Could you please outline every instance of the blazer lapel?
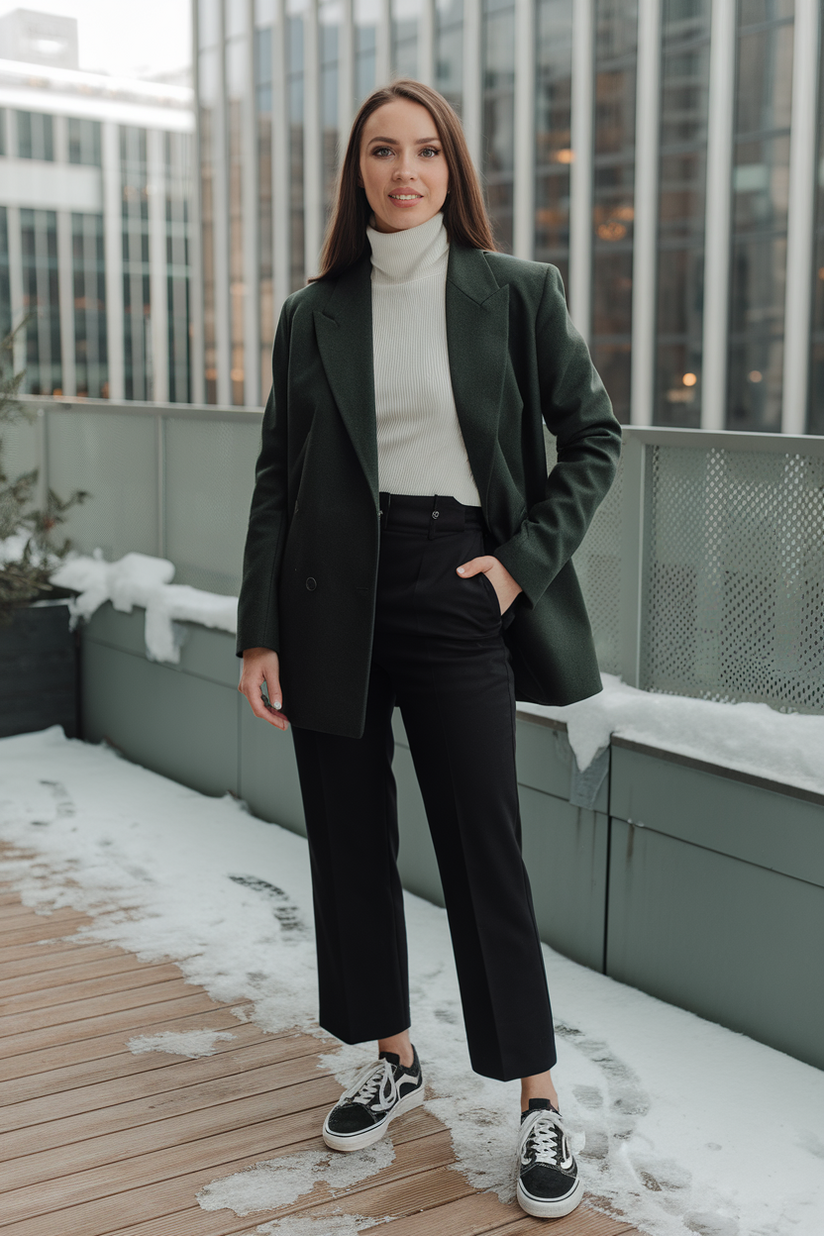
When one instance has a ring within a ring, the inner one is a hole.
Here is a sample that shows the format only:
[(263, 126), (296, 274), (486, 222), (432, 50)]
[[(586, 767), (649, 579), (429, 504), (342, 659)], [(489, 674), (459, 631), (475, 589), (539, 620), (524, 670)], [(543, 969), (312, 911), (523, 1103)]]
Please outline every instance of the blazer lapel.
[(339, 278), (324, 309), (314, 311), (315, 332), (321, 360), (335, 400), (371, 489), (377, 508), (378, 498), (378, 470), (374, 383), (371, 294), (371, 264), (368, 254)]
[(482, 251), (452, 245), (450, 249), (446, 293), (447, 338), (453, 391), (458, 415), (472, 471), (485, 509), (487, 509), (487, 493), (492, 473), (500, 407), (508, 354), (508, 285), (499, 286), (484, 258)]

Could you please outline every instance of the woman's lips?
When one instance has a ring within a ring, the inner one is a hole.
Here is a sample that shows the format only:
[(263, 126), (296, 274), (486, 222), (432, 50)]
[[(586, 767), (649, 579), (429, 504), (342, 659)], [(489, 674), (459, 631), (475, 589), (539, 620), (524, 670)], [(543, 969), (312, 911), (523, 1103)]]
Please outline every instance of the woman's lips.
[(410, 194), (402, 194), (389, 194), (389, 198), (395, 203), (402, 206), (409, 206), (422, 199), (422, 195), (416, 193)]

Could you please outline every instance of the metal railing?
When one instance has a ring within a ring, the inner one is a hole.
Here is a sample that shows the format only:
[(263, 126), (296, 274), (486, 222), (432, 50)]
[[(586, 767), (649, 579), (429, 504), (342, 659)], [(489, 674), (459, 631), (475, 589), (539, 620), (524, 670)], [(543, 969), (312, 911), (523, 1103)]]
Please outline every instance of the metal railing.
[(624, 451), (617, 481), (596, 517), (575, 559), (593, 622), (601, 668), (640, 688), (719, 700), (760, 701), (789, 710), (824, 713), (824, 437), (669, 429), (625, 428)]
[[(824, 437), (665, 429), (627, 428), (620, 472), (575, 558), (590, 612), (601, 668), (641, 688), (712, 699), (764, 701), (782, 709), (824, 713)], [(41, 489), (49, 485), (64, 495), (77, 488), (89, 490), (91, 501), (72, 511), (67, 531), (78, 548), (87, 553), (99, 547), (108, 560), (134, 550), (169, 558), (176, 564), (176, 581), (219, 592), (236, 594), (260, 429), (260, 412), (225, 408), (26, 397), (37, 413), (35, 424), (15, 426), (8, 436), (10, 471), (39, 466)]]

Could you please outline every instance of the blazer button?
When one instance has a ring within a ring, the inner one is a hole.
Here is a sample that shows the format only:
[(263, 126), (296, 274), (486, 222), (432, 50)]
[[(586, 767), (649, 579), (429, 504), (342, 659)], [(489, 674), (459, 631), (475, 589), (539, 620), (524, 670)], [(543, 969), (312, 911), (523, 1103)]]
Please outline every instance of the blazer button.
[(316, 589), (317, 585), (316, 580), (312, 577), (308, 577), (306, 581), (306, 586), (307, 590), (312, 591)]

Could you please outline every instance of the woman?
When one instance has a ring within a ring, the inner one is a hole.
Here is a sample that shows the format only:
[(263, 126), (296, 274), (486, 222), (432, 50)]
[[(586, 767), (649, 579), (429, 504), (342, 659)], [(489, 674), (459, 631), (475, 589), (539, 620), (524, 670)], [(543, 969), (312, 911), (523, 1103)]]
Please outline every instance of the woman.
[[(310, 848), (317, 936), (321, 1025), (347, 1043), (377, 1039), (379, 1059), (358, 1077), (325, 1119), (322, 1136), (333, 1149), (356, 1150), (381, 1138), (392, 1119), (424, 1101), (420, 1063), (411, 1041), (403, 902), (398, 872), (391, 718), (396, 703), (401, 710), (436, 849), (452, 935), (472, 1066), (487, 1077), (522, 1080), (518, 1200), (531, 1215), (558, 1216), (575, 1209), (583, 1189), (562, 1127), (550, 1071), (556, 1058), (543, 959), (521, 852), (514, 751), (515, 697), (565, 704), (601, 690), (588, 622), (570, 560), (614, 474), (621, 433), (583, 342), (569, 323), (560, 278), (552, 267), (497, 254), (458, 118), (440, 94), (406, 79), (371, 94), (354, 120), (318, 278), (285, 301), (273, 349), (273, 390), (265, 412), (239, 604), (240, 687), (256, 715), (283, 729), (292, 722)], [(557, 438), (558, 463), (546, 477), (542, 421)]]

